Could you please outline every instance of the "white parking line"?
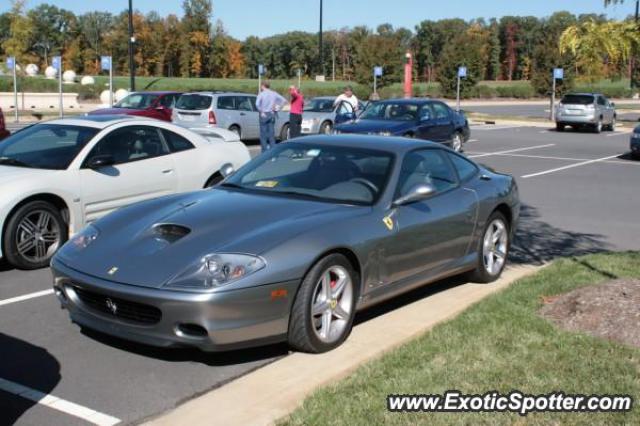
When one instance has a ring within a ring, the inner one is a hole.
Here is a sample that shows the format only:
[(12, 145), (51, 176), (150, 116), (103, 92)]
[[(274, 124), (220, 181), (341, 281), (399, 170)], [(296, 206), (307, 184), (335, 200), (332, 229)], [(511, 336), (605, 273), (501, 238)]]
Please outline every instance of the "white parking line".
[(617, 131), (606, 135), (606, 137), (609, 137), (622, 136), (630, 134), (630, 132), (621, 131)]
[(5, 379), (0, 378), (0, 390), (4, 391), (23, 398), (28, 399), (44, 406), (84, 420), (93, 424), (101, 426), (111, 426), (120, 423), (120, 419), (110, 416), (88, 408), (43, 392), (22, 385)]
[(49, 295), (54, 293), (53, 289), (48, 289), (50, 290), (45, 290), (28, 294), (7, 299), (3, 300), (0, 300), (0, 306), (2, 306), (23, 301), (35, 298)]
[(614, 158), (618, 157), (618, 154), (610, 156), (581, 162), (561, 167), (539, 172), (522, 176), (520, 177), (524, 179), (535, 177), (552, 173), (569, 169), (582, 166), (604, 161)]
[(531, 147), (527, 147), (509, 150), (475, 155), (470, 155), (469, 158), (477, 158), (490, 156), (497, 155), (506, 154), (515, 152), (519, 152), (529, 150), (538, 149), (548, 147), (555, 146), (555, 144), (546, 144), (544, 145), (540, 145)]

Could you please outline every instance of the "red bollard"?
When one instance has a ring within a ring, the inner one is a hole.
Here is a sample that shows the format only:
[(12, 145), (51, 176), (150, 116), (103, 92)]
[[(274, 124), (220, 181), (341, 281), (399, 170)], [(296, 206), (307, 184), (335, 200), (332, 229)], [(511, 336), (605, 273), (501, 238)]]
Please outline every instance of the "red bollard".
[(405, 56), (404, 81), (404, 98), (411, 98), (413, 95), (413, 87), (412, 82), (413, 72), (412, 74), (413, 66), (413, 60), (411, 52), (407, 52)]

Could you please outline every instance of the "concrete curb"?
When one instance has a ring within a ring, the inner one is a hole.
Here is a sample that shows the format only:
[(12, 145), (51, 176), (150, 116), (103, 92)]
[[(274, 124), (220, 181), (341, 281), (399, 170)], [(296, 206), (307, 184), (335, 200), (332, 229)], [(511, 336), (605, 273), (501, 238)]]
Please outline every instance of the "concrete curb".
[(319, 387), (334, 383), (352, 372), (363, 364), (423, 334), (437, 324), (453, 317), (484, 298), (505, 288), (516, 280), (537, 271), (542, 267), (520, 266), (507, 269), (500, 280), (491, 285), (469, 284), (460, 285), (417, 301), (358, 325), (344, 344), (336, 350), (320, 355), (294, 353), (210, 392), (192, 400), (145, 424), (156, 426), (172, 426), (177, 424), (202, 425), (270, 425), (287, 415), (300, 406), (306, 397)]

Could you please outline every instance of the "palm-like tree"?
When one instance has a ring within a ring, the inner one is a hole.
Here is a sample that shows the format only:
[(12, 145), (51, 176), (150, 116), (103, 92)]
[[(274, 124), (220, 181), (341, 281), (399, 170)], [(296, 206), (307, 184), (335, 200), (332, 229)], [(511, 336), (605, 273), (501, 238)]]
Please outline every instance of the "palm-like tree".
[(636, 24), (631, 22), (618, 22), (614, 21), (599, 23), (594, 20), (588, 20), (582, 23), (568, 27), (560, 37), (559, 46), (562, 53), (570, 52), (576, 57), (577, 65), (587, 80), (595, 81), (603, 76), (604, 62), (617, 63), (627, 60), (631, 55), (632, 49), (640, 44), (640, 35)]

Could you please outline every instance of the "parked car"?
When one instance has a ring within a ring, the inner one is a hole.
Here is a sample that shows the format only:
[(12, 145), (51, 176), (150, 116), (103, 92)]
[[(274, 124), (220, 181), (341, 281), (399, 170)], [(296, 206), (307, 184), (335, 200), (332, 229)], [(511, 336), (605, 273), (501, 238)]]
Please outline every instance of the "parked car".
[(348, 133), (371, 134), (386, 136), (401, 136), (422, 139), (445, 144), (458, 152), (462, 150), (463, 144), (469, 139), (470, 133), (468, 122), (463, 113), (454, 111), (443, 102), (435, 100), (413, 98), (415, 99), (393, 99), (373, 103), (352, 123), (342, 124), (335, 127), (335, 133), (340, 134)]
[(640, 126), (637, 126), (634, 130), (631, 136), (630, 143), (630, 154), (632, 158), (636, 160), (640, 160)]
[(161, 198), (117, 211), (83, 230), (61, 249), (52, 261), (55, 293), (75, 324), (129, 340), (160, 346), (194, 346), (209, 352), (287, 340), (294, 349), (309, 352), (323, 352), (339, 346), (349, 335), (356, 312), (385, 299), (444, 277), (469, 272), (476, 282), (496, 281), (505, 267), (521, 206), (513, 177), (493, 172), (438, 144), (402, 138), (366, 136), (311, 136), (284, 143), (251, 161), (212, 190)]
[(4, 139), (10, 135), (10, 132), (7, 130), (4, 115), (2, 110), (0, 107), (0, 140)]
[(227, 140), (199, 135), (175, 125), (156, 120), (126, 116), (87, 116), (39, 123), (15, 133), (0, 144), (0, 229), (2, 229), (0, 255), (15, 267), (22, 269), (34, 269), (46, 266), (55, 252), (67, 239), (95, 220), (112, 211), (133, 203), (165, 195), (207, 187), (221, 180), (220, 167), (229, 162), (237, 168), (250, 159), (247, 148), (235, 135), (227, 132)]
[(115, 104), (112, 108), (103, 108), (89, 112), (88, 115), (130, 115), (146, 117), (157, 119), (164, 121), (171, 121), (172, 111), (178, 98), (182, 94), (178, 92), (134, 92)]
[[(337, 97), (315, 97), (305, 103), (301, 128), (301, 134), (331, 134), (335, 125), (351, 121), (356, 118), (357, 111), (354, 111), (352, 105), (347, 102), (343, 102), (339, 105), (333, 106)], [(366, 106), (360, 101), (358, 111), (362, 112)]]
[[(230, 130), (235, 133), (243, 140), (259, 139), (259, 115), (256, 105), (257, 96), (244, 93), (222, 92), (195, 92), (184, 94), (179, 98), (173, 113), (172, 121), (176, 124), (189, 128), (208, 127), (217, 127)], [(288, 113), (282, 112), (276, 122), (275, 133), (283, 139), (287, 139), (288, 127)]]
[(603, 130), (613, 131), (615, 127), (617, 116), (614, 103), (609, 101), (606, 97), (600, 94), (588, 93), (566, 94), (557, 107), (555, 117), (557, 131), (564, 131), (566, 126), (571, 126), (579, 129), (588, 128), (597, 133), (599, 133)]

